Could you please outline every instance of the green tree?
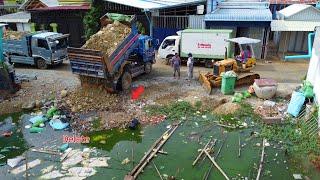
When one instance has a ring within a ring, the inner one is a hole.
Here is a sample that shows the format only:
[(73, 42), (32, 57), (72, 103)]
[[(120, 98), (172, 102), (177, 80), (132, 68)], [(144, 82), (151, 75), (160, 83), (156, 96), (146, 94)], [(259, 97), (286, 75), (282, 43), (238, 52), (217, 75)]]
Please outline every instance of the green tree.
[(103, 12), (103, 4), (99, 3), (96, 3), (100, 1), (94, 1), (92, 4), (92, 6), (89, 12), (88, 11), (84, 17), (83, 21), (85, 29), (85, 35), (86, 39), (89, 39), (91, 35), (95, 34), (99, 29), (100, 27), (100, 17), (102, 16)]

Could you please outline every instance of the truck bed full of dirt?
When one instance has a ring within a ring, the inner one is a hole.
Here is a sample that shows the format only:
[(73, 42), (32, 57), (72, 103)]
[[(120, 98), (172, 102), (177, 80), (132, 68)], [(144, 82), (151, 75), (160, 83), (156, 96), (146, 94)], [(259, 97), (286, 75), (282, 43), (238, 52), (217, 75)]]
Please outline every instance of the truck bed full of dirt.
[(23, 36), (27, 34), (29, 32), (25, 32), (13, 31), (8, 30), (6, 31), (5, 31), (4, 35), (4, 39), (9, 40), (20, 40)]
[(115, 22), (104, 27), (98, 32), (90, 37), (90, 39), (84, 44), (82, 48), (87, 49), (91, 49), (96, 50), (103, 51), (107, 57), (111, 55), (112, 53), (123, 40), (129, 35), (131, 31), (130, 27), (127, 26), (117, 21), (115, 21)]

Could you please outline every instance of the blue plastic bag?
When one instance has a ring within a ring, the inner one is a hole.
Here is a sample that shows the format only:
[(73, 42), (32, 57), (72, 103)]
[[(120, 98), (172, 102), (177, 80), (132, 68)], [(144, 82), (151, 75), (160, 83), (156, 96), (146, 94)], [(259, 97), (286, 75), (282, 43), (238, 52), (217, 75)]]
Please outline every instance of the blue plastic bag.
[(303, 93), (299, 92), (293, 92), (292, 95), (290, 102), (288, 106), (288, 108), (287, 112), (291, 115), (295, 117), (297, 117), (298, 116), (305, 101), (305, 97)]

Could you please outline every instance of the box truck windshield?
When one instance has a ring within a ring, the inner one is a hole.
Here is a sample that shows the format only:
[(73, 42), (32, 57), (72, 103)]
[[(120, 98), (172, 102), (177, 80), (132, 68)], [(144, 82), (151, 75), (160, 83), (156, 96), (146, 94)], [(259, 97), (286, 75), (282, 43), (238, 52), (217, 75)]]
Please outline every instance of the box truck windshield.
[(169, 46), (175, 46), (175, 43), (176, 39), (167, 39), (163, 42), (162, 47), (162, 49), (165, 49)]

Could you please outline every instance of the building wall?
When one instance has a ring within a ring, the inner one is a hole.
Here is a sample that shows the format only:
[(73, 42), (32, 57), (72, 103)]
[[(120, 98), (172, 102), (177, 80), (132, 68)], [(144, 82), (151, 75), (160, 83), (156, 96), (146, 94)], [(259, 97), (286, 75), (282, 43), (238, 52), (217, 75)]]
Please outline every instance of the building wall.
[(203, 29), (205, 28), (204, 15), (190, 15), (189, 18), (189, 25), (188, 27), (192, 29)]
[(279, 55), (281, 55), (284, 53), (308, 53), (308, 34), (311, 32), (281, 32), (280, 35), (280, 39), (279, 44), (278, 53), (283, 53)]
[(29, 31), (30, 33), (31, 29), (30, 23), (19, 23), (15, 24), (17, 25), (17, 31), (22, 31), (20, 32)]
[(57, 10), (53, 11), (32, 11), (31, 14), (31, 22), (36, 23), (36, 29), (39, 30), (41, 26), (44, 26), (46, 30), (51, 30), (50, 23), (57, 23), (58, 25), (58, 32), (66, 34), (70, 34), (69, 39), (69, 45), (73, 47), (81, 47), (84, 43), (85, 42), (84, 31), (83, 18), (85, 14), (88, 11), (82, 10)]

